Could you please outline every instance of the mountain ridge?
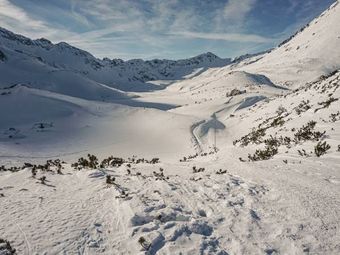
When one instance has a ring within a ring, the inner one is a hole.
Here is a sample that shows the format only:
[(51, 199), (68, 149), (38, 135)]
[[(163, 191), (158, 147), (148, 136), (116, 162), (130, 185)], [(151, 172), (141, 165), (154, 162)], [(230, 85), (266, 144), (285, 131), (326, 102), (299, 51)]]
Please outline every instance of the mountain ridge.
[(144, 91), (152, 89), (159, 89), (160, 87), (145, 83), (149, 81), (158, 80), (170, 80), (182, 79), (184, 76), (192, 74), (196, 69), (214, 67), (221, 67), (230, 63), (231, 59), (223, 59), (210, 52), (205, 53), (188, 59), (173, 60), (159, 59), (149, 60), (133, 59), (125, 61), (121, 59), (111, 59), (107, 58), (99, 59), (95, 57), (89, 52), (79, 49), (65, 42), (54, 44), (50, 41), (44, 38), (33, 40), (21, 35), (16, 34), (4, 28), (0, 28), (0, 51), (13, 51), (4, 54), (9, 61), (11, 54), (23, 54), (39, 60), (52, 67), (59, 69), (73, 71), (85, 76), (90, 79), (124, 91)]

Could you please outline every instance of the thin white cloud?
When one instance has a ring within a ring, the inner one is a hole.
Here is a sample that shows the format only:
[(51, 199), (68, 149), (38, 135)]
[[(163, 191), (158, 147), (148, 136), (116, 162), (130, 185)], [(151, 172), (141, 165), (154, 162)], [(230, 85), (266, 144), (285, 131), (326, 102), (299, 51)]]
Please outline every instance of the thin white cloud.
[[(132, 55), (131, 57), (147, 54), (159, 54), (171, 51), (177, 45), (187, 48), (186, 42), (190, 43), (192, 38), (204, 40), (200, 49), (206, 49), (211, 50), (217, 44), (221, 45), (225, 42), (239, 42), (245, 45), (267, 45), (273, 43), (274, 39), (250, 33), (247, 30), (248, 15), (255, 6), (258, 0), (233, 0), (214, 2), (214, 6), (208, 5), (205, 1), (194, 3), (177, 0), (145, 0), (141, 1), (127, 0), (70, 0), (63, 8), (51, 4), (49, 12), (55, 11), (56, 15), (53, 20), (48, 19), (48, 15), (44, 10), (45, 6), (37, 9), (32, 8), (32, 13), (15, 4), (10, 0), (0, 0), (0, 25), (13, 31), (33, 38), (45, 37), (55, 42), (60, 41), (65, 41), (90, 52), (99, 57), (107, 56), (111, 57)], [(62, 21), (58, 24), (57, 13), (66, 18), (68, 22), (73, 22), (77, 25), (64, 29)], [(43, 17), (38, 15), (44, 13)], [(69, 32), (68, 29), (75, 29)], [(298, 0), (289, 0), (293, 2)]]
[(245, 19), (247, 14), (252, 10), (255, 5), (257, 0), (229, 0), (227, 4), (225, 6), (223, 11), (223, 15), (225, 19), (230, 21), (241, 22)]
[(183, 32), (169, 33), (171, 35), (180, 36), (188, 38), (194, 38), (210, 40), (220, 40), (232, 42), (243, 42), (264, 43), (272, 42), (273, 40), (272, 38), (268, 38), (257, 35), (252, 34), (248, 34), (226, 33), (202, 33), (198, 32), (182, 31)]
[(38, 38), (43, 37), (47, 38), (51, 40), (59, 40), (72, 34), (65, 30), (60, 31), (60, 30), (49, 26), (46, 22), (36, 19), (32, 17), (23, 9), (13, 4), (7, 0), (0, 0), (0, 22), (1, 26), (20, 34), (34, 38)]
[(14, 5), (10, 2), (7, 0), (0, 0), (0, 21), (1, 25), (6, 27), (10, 29), (14, 29), (17, 31), (22, 32), (26, 30), (28, 24), (30, 27), (32, 32), (34, 33), (38, 33), (47, 30), (46, 23), (45, 25), (42, 21), (36, 20), (30, 17), (29, 16), (24, 10)]

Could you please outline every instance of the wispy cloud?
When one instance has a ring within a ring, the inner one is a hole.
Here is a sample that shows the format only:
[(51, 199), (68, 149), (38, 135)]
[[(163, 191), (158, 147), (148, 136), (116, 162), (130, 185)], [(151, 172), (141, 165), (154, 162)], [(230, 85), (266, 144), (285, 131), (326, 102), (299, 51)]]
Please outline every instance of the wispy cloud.
[(232, 42), (240, 42), (242, 43), (247, 42), (262, 43), (266, 43), (271, 42), (274, 40), (272, 38), (268, 38), (261, 36), (253, 34), (247, 34), (227, 33), (207, 33), (193, 32), (188, 31), (184, 32), (177, 32), (169, 33), (170, 35), (174, 35), (181, 36), (189, 38), (197, 38), (209, 40), (220, 40)]
[(307, 16), (313, 15), (313, 5), (320, 0), (286, 0), (275, 2), (275, 6), (279, 3), (287, 9), (286, 14), (290, 13), (294, 20), (289, 22), (282, 28), (272, 33), (272, 29), (266, 29), (271, 33), (261, 31), (260, 27), (255, 30), (257, 20), (262, 20), (262, 24), (271, 23), (260, 15), (259, 8), (274, 8), (272, 4), (257, 0), (184, 0), (88, 0), (29, 1), (23, 0), (0, 0), (0, 25), (14, 31), (34, 38), (45, 37), (55, 42), (60, 41), (65, 41), (89, 51), (99, 57), (118, 57), (131, 58), (141, 56), (170, 57), (174, 58), (175, 53), (177, 57), (184, 57), (192, 55), (204, 50), (215, 51), (230, 55), (244, 53), (255, 48), (273, 46), (281, 36), (285, 36), (294, 28), (301, 25)]
[(6, 0), (0, 0), (0, 24), (10, 29), (13, 29), (19, 32), (24, 32), (27, 28), (28, 23), (30, 25), (32, 35), (33, 34), (39, 34), (42, 32), (48, 32), (48, 28), (46, 24), (42, 21), (31, 18), (24, 10), (11, 3), (10, 1)]
[(14, 31), (21, 34), (28, 36), (32, 38), (38, 38), (43, 37), (48, 38), (52, 40), (56, 39), (56, 40), (60, 39), (62, 35), (67, 37), (68, 36), (73, 35), (73, 33), (68, 31), (65, 29), (60, 30), (60, 29), (49, 25), (45, 20), (39, 19), (33, 17), (22, 8), (18, 6), (13, 4), (7, 0), (0, 0), (0, 25), (6, 28)]
[(243, 22), (246, 17), (247, 14), (253, 9), (255, 5), (257, 0), (241, 0), (243, 1), (237, 0), (229, 0), (224, 7), (223, 12), (223, 14), (224, 18), (230, 21), (239, 22)]

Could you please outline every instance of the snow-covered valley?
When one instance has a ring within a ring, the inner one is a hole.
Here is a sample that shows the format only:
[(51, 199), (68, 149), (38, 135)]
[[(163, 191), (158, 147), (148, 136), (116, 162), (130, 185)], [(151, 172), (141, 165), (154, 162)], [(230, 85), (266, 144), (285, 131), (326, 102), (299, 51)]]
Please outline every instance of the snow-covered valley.
[(0, 255), (11, 254), (10, 246), (19, 254), (271, 254), (340, 254), (340, 248), (340, 46), (340, 4), (337, 0), (332, 6), (291, 39), (270, 51), (243, 59), (222, 59), (210, 53), (180, 61), (160, 60), (100, 60), (85, 52), (64, 43), (54, 44), (45, 39), (32, 40), (0, 28)]

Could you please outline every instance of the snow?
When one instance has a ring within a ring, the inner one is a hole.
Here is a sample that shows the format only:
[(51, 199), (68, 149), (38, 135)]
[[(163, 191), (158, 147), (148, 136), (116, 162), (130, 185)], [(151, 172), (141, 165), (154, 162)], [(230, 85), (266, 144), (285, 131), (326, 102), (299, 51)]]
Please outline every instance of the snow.
[[(139, 59), (124, 61), (120, 59), (115, 59), (111, 60), (106, 58), (102, 60), (96, 58), (89, 53), (63, 42), (55, 45), (45, 39), (32, 40), (28, 38), (13, 33), (5, 29), (0, 27), (0, 43), (1, 49), (7, 58), (7, 65), (14, 61), (16, 63), (5, 70), (1, 69), (7, 66), (0, 63), (0, 71), (5, 72), (9, 71), (15, 74), (13, 76), (7, 75), (7, 80), (0, 80), (3, 83), (24, 83), (27, 79), (25, 75), (15, 76), (16, 73), (26, 71), (30, 74), (34, 66), (38, 65), (37, 70), (35, 68), (33, 74), (37, 72), (42, 73), (35, 83), (44, 83), (47, 78), (51, 83), (55, 80), (49, 75), (54, 72), (64, 72), (73, 77), (65, 77), (65, 81), (79, 79), (85, 79), (92, 83), (104, 84), (113, 88), (126, 91), (148, 91), (160, 88), (145, 81), (154, 80), (175, 80), (201, 72), (209, 67), (219, 67), (224, 66), (230, 63), (231, 59), (222, 59), (210, 52), (187, 59), (179, 60), (175, 61), (171, 60), (161, 60), (157, 59), (146, 61)], [(64, 77), (58, 74), (57, 78)]]
[(290, 40), (278, 47), (267, 53), (249, 58), (235, 66), (249, 72), (253, 72), (266, 75), (276, 84), (291, 87), (297, 87), (303, 85), (316, 79), (320, 76), (331, 72), (340, 68), (340, 54), (338, 47), (340, 40), (340, 26), (339, 28), (340, 18), (339, 14), (340, 8), (339, 1), (335, 1), (332, 6), (317, 18), (310, 22), (302, 31), (298, 33)]
[[(30, 166), (16, 172), (0, 170), (0, 238), (8, 240), (19, 254), (340, 254), (340, 230), (340, 131), (340, 71), (330, 72), (340, 68), (337, 41), (339, 5), (335, 4), (289, 41), (272, 51), (238, 58), (227, 66), (230, 61), (222, 60), (209, 53), (187, 60), (172, 61), (162, 60), (144, 61), (98, 60), (90, 54), (63, 43), (54, 45), (45, 39), (33, 40), (0, 29), (0, 49), (6, 58), (0, 61), (0, 167), (22, 166), (24, 162), (43, 164), (49, 159), (64, 159), (62, 172), (38, 170), (34, 178)], [(120, 166), (76, 170), (70, 165), (89, 153), (97, 155), (100, 161), (111, 155), (125, 158), (126, 162)], [(265, 138), (280, 141), (280, 136), (292, 139), (289, 143), (277, 146), (278, 153), (268, 160), (252, 161), (247, 157), (266, 147)], [(298, 131), (310, 121), (315, 121), (313, 132), (320, 131), (320, 137), (297, 140)], [(260, 128), (265, 128), (264, 136), (247, 145), (235, 141)], [(314, 153), (315, 145), (324, 142), (331, 147), (320, 158)], [(127, 81), (141, 70), (145, 70), (155, 79)], [(134, 156), (138, 158), (161, 158), (157, 164), (140, 163), (130, 160)], [(158, 72), (163, 67), (171, 66), (168, 77)], [(116, 179), (110, 184), (106, 183), (108, 174)], [(120, 80), (116, 68), (125, 69)], [(229, 95), (235, 89), (246, 93)], [(46, 175), (45, 185), (38, 179)]]

